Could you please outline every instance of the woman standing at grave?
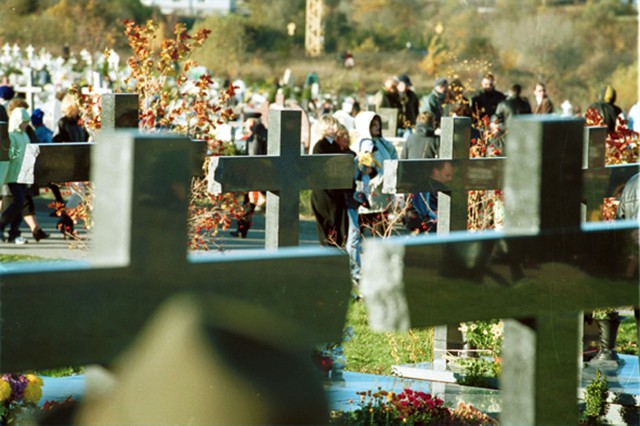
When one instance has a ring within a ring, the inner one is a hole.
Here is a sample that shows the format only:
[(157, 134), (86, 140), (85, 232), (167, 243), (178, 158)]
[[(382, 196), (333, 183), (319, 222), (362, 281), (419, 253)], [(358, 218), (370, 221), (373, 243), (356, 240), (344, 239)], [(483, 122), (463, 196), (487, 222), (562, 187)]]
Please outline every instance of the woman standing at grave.
[[(346, 240), (348, 223), (344, 191), (339, 189), (325, 189), (321, 190), (312, 190), (311, 197), (311, 205), (317, 224), (317, 229), (318, 235), (321, 245), (334, 245), (341, 247)], [(321, 139), (313, 146), (313, 154), (338, 154), (343, 152), (337, 142), (337, 134), (339, 123), (335, 118), (328, 114), (320, 117), (317, 123), (316, 129)]]
[(81, 125), (80, 112), (76, 100), (72, 95), (68, 94), (62, 100), (61, 110), (63, 115), (58, 121), (58, 126), (57, 133), (53, 138), (53, 142), (87, 142), (89, 139), (89, 132)]
[[(23, 213), (23, 218), (29, 227), (35, 240), (45, 239), (49, 237), (49, 234), (43, 231), (38, 222), (35, 212), (35, 205), (32, 197), (39, 195), (39, 187), (36, 185), (32, 185), (26, 190)], [(9, 116), (16, 108), (22, 108), (28, 111), (29, 105), (24, 98), (15, 98), (10, 101), (7, 109)], [(39, 142), (32, 126), (28, 125), (25, 130), (25, 132), (28, 136), (31, 144)], [(11, 202), (12, 197), (4, 197), (8, 200), (7, 205)]]
[(30, 116), (25, 108), (16, 108), (11, 113), (8, 126), (10, 142), (8, 166), (2, 174), (0, 183), (7, 183), (12, 196), (12, 202), (2, 213), (0, 217), (0, 232), (4, 241), (4, 229), (8, 224), (10, 227), (8, 238), (8, 242), (21, 245), (27, 243), (27, 240), (20, 236), (20, 231), (19, 229), (23, 219), (23, 210), (27, 189), (26, 183), (20, 173), (24, 159), (26, 148), (30, 141), (29, 137), (25, 131), (30, 122)]
[(361, 206), (359, 210), (361, 230), (368, 227), (373, 235), (383, 235), (388, 211), (395, 198), (391, 195), (382, 193), (384, 160), (398, 159), (398, 155), (394, 145), (382, 136), (382, 122), (380, 116), (370, 111), (363, 111), (356, 116), (356, 131), (359, 142), (352, 147), (357, 154), (371, 153), (376, 161), (376, 167), (369, 183), (369, 207)]

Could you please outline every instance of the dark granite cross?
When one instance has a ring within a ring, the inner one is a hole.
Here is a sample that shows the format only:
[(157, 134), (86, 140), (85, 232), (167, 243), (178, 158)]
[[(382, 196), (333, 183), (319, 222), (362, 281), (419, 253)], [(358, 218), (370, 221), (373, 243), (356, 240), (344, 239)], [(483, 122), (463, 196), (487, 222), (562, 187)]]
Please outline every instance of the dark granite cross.
[[(582, 320), (581, 311), (608, 306), (618, 306), (640, 301), (640, 289), (637, 280), (623, 277), (626, 242), (630, 232), (638, 229), (638, 222), (624, 222), (581, 225), (583, 121), (578, 119), (561, 119), (553, 117), (524, 116), (514, 117), (508, 138), (509, 154), (505, 167), (505, 232), (488, 232), (472, 235), (457, 232), (445, 237), (392, 238), (387, 240), (371, 240), (365, 244), (361, 285), (372, 327), (379, 330), (402, 329), (498, 318), (514, 318), (505, 321), (504, 362), (500, 383), (503, 397), (501, 424), (576, 424), (578, 375), (581, 360), (580, 335)], [(507, 251), (498, 255), (494, 251), (499, 244)]]
[[(51, 182), (85, 182), (90, 180), (91, 152), (96, 143), (80, 142), (69, 142), (67, 143), (55, 143), (39, 144), (40, 151), (35, 166), (35, 183), (45, 185)], [(116, 129), (138, 129), (139, 98), (137, 94), (121, 93), (116, 94), (106, 93), (101, 96), (101, 131)], [(195, 146), (193, 151), (192, 168), (194, 176), (200, 176), (202, 172), (202, 165), (206, 149), (206, 143), (199, 141), (194, 141)]]
[(213, 157), (210, 164), (209, 175), (209, 191), (215, 193), (226, 192), (267, 191), (266, 226), (265, 247), (272, 248), (299, 245), (299, 203), (300, 191), (304, 189), (331, 189), (350, 188), (353, 183), (354, 164), (352, 155), (301, 155), (301, 115), (299, 111), (282, 109), (272, 109), (269, 114), (269, 132), (267, 156)]
[[(94, 217), (93, 252), (90, 262), (60, 262), (33, 264), (5, 264), (0, 266), (1, 335), (0, 368), (4, 371), (19, 371), (59, 366), (109, 362), (130, 342), (156, 308), (168, 297), (179, 292), (192, 292), (197, 299), (222, 298), (230, 308), (239, 300), (260, 308), (281, 320), (279, 328), (256, 320), (254, 329), (276, 342), (291, 333), (295, 345), (301, 348), (338, 339), (341, 334), (351, 287), (347, 256), (337, 251), (318, 248), (300, 248), (250, 255), (201, 256), (188, 257), (186, 244), (188, 195), (194, 144), (187, 138), (162, 134), (142, 135), (131, 131), (101, 132), (92, 152), (91, 179), (96, 185)], [(237, 321), (246, 322), (252, 319), (237, 317)]]
[[(386, 160), (383, 193), (403, 193), (428, 192), (432, 187), (431, 169), (446, 162), (452, 163), (454, 172), (453, 179), (445, 185), (450, 189), (445, 192), (438, 192), (438, 210), (437, 231), (438, 235), (445, 235), (454, 230), (459, 231), (467, 229), (468, 213), (468, 190), (482, 190), (503, 189), (504, 158), (469, 158), (471, 135), (471, 119), (466, 117), (443, 117), (441, 121), (441, 129), (439, 159), (405, 160)], [(446, 368), (445, 356), (448, 350), (455, 347), (449, 335), (457, 326), (439, 326), (434, 328), (434, 362), (436, 370), (442, 370)]]

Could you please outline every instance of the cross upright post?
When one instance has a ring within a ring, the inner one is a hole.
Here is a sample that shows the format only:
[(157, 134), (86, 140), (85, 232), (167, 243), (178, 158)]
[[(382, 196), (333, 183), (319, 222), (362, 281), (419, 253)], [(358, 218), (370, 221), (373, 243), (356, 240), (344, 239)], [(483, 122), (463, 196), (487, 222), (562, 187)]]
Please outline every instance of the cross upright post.
[[(256, 328), (271, 336), (281, 336), (294, 330), (301, 333), (293, 344), (301, 348), (339, 339), (349, 299), (350, 281), (347, 256), (338, 251), (316, 248), (275, 251), (267, 254), (188, 257), (186, 243), (188, 194), (194, 145), (190, 139), (162, 134), (142, 135), (132, 131), (101, 132), (93, 152), (92, 180), (96, 185), (95, 220), (92, 255), (89, 262), (59, 262), (26, 266), (4, 265), (0, 266), (1, 334), (0, 368), (4, 371), (18, 371), (59, 366), (109, 362), (128, 345), (154, 310), (170, 296), (180, 292), (192, 292), (198, 299), (221, 298), (243, 302), (270, 312), (281, 320), (283, 329), (267, 330), (267, 325), (256, 324)], [(313, 304), (298, 303), (302, 298), (313, 300)]]
[(211, 159), (209, 171), (209, 193), (248, 191), (252, 190), (267, 191), (266, 228), (265, 246), (269, 249), (290, 246), (297, 246), (299, 242), (299, 192), (304, 189), (330, 189), (350, 188), (353, 183), (353, 158), (349, 155), (301, 155), (300, 142), (301, 115), (299, 111), (283, 109), (272, 109), (269, 114), (269, 131), (267, 156), (215, 157)]
[[(503, 393), (501, 424), (577, 424), (577, 402), (580, 311), (599, 307), (620, 306), (640, 298), (640, 289), (635, 281), (624, 276), (619, 261), (624, 255), (626, 237), (631, 230), (638, 229), (638, 222), (624, 222), (581, 226), (583, 120), (549, 117), (519, 116), (513, 118), (508, 137), (509, 153), (505, 168), (505, 232), (486, 232), (474, 235), (455, 232), (446, 237), (423, 237), (367, 241), (364, 252), (361, 286), (372, 328), (380, 330), (402, 329), (498, 318), (513, 318), (506, 321), (501, 386)], [(492, 254), (497, 245), (507, 248), (504, 255), (497, 258)]]

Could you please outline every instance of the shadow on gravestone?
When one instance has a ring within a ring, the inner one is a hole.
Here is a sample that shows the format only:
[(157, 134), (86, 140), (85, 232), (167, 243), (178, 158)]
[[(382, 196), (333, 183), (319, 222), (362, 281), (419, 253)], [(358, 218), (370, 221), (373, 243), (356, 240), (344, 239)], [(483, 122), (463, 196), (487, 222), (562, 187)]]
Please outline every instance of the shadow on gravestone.
[[(109, 393), (97, 397), (87, 393), (83, 402), (61, 415), (52, 412), (42, 423), (62, 421), (77, 424), (325, 424), (328, 420), (328, 406), (318, 371), (311, 366), (308, 354), (292, 347), (297, 331), (281, 332), (287, 326), (269, 313), (250, 305), (219, 297), (204, 298), (191, 294), (175, 295), (164, 304), (132, 345), (114, 365), (116, 384)], [(279, 329), (277, 338), (272, 331)]]

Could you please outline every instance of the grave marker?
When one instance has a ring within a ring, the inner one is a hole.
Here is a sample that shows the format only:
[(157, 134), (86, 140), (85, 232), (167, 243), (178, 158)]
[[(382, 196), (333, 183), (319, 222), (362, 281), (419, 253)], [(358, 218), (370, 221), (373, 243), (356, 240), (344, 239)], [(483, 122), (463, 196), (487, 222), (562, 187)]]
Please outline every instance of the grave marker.
[[(448, 237), (423, 237), (367, 241), (363, 261), (362, 292), (368, 307), (371, 325), (380, 330), (401, 329), (497, 318), (520, 318), (505, 322), (504, 366), (501, 380), (503, 399), (501, 424), (577, 424), (578, 359), (581, 355), (578, 344), (582, 310), (628, 304), (630, 300), (640, 301), (640, 289), (637, 283), (617, 275), (625, 238), (628, 232), (638, 227), (637, 222), (597, 224), (580, 228), (583, 122), (576, 119), (559, 119), (552, 117), (514, 117), (508, 138), (509, 156), (505, 168), (505, 191), (506, 215), (505, 232), (487, 232), (473, 236), (455, 233)], [(492, 249), (498, 243), (507, 245), (508, 254), (500, 261), (491, 258)]]
[(274, 248), (299, 245), (299, 203), (300, 191), (304, 189), (331, 189), (350, 188), (353, 183), (353, 157), (347, 154), (333, 155), (300, 155), (300, 143), (301, 115), (299, 111), (280, 109), (272, 109), (269, 114), (268, 156), (213, 157), (210, 162), (209, 175), (209, 192), (217, 193), (224, 192), (267, 191), (265, 248)]
[[(407, 160), (385, 160), (385, 169), (383, 193), (402, 193), (427, 192), (432, 188), (431, 169), (448, 161), (454, 165), (453, 179), (445, 185), (451, 190), (445, 192), (438, 192), (438, 212), (437, 231), (438, 235), (445, 235), (452, 231), (462, 231), (467, 229), (468, 211), (468, 191), (499, 189), (503, 188), (504, 158), (469, 158), (469, 152), (471, 136), (471, 119), (467, 117), (443, 117), (441, 123), (441, 133), (439, 159)], [(436, 326), (434, 330), (434, 368), (439, 371), (446, 370), (446, 355), (449, 348), (456, 347), (449, 340), (449, 326)]]
[(91, 262), (66, 262), (15, 266), (3, 265), (0, 271), (1, 326), (0, 369), (8, 371), (108, 362), (128, 344), (158, 305), (177, 292), (188, 291), (205, 298), (211, 295), (247, 302), (280, 317), (287, 326), (280, 330), (262, 330), (275, 339), (291, 331), (305, 331), (292, 342), (300, 348), (340, 338), (351, 286), (347, 256), (337, 251), (317, 248), (289, 250), (259, 254), (187, 257), (186, 237), (188, 190), (191, 157), (194, 146), (188, 138), (161, 134), (145, 135), (121, 131), (100, 133), (93, 152), (92, 179), (96, 185), (94, 252)]

